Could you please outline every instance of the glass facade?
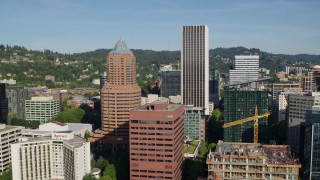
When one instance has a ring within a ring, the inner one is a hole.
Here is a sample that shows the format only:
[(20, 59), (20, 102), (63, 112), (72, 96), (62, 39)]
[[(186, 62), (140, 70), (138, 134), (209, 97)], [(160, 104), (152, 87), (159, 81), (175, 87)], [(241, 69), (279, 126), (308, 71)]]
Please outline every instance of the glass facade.
[(174, 96), (181, 95), (181, 71), (179, 70), (170, 70), (166, 71), (159, 71), (159, 78), (161, 82), (160, 90), (160, 94), (162, 98), (163, 97), (169, 98), (169, 96)]
[(193, 140), (201, 140), (201, 123), (202, 125), (201, 110), (203, 109), (195, 108), (188, 108), (186, 107), (184, 116), (185, 126), (184, 131), (186, 136)]
[(213, 69), (210, 71), (209, 82), (209, 100), (210, 102), (214, 102), (214, 106), (218, 107), (217, 106), (219, 105), (220, 97), (220, 86), (219, 88), (220, 80), (220, 72), (217, 70)]
[(6, 90), (6, 94), (8, 99), (8, 103), (9, 119), (16, 118), (20, 119), (24, 119), (25, 117), (25, 100), (27, 99), (28, 93), (27, 89), (24, 89), (24, 87), (18, 87), (8, 86)]
[(304, 174), (303, 179), (311, 179), (313, 180), (320, 179), (320, 109), (315, 109), (317, 110), (307, 110), (306, 113), (305, 131), (304, 144)]
[(2, 83), (0, 83), (0, 123), (4, 123), (5, 124), (7, 123), (8, 111), (8, 99), (7, 99), (5, 91), (6, 91), (6, 84)]
[[(255, 112), (255, 107), (258, 106), (258, 114), (262, 114), (268, 111), (268, 91), (255, 91), (229, 90), (225, 90), (224, 94), (225, 112), (224, 110), (225, 118), (225, 123), (231, 122), (249, 117), (254, 116)], [(224, 141), (229, 142), (253, 142), (253, 121), (249, 121), (240, 125), (237, 125), (224, 129)], [(268, 123), (268, 118), (259, 118), (259, 142), (266, 142), (266, 127)]]

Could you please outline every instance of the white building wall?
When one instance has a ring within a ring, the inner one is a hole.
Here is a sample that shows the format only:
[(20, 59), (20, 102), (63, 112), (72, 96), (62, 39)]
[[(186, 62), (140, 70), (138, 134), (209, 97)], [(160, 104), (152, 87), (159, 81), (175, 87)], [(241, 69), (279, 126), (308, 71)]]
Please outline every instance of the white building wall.
[(259, 56), (257, 55), (250, 55), (248, 56), (238, 55), (236, 56), (235, 57), (235, 69), (229, 71), (230, 83), (247, 82), (245, 81), (257, 80), (259, 77)]
[[(76, 180), (81, 180), (85, 174), (90, 173), (91, 168), (90, 161), (90, 143), (89, 143), (78, 137), (75, 137), (76, 139), (67, 140), (63, 139), (52, 139), (49, 137), (44, 137), (40, 138), (24, 138), (23, 141), (11, 145), (11, 154), (13, 158), (12, 168), (14, 173), (13, 174), (13, 180), (38, 180), (61, 179), (65, 179), (66, 173), (72, 173), (70, 177), (75, 177)], [(74, 163), (66, 164), (70, 171), (66, 172), (64, 163), (69, 163), (65, 160), (71, 158), (67, 155), (72, 155), (71, 159), (74, 159)], [(65, 154), (64, 149), (67, 148), (73, 153)]]
[(11, 159), (11, 147), (10, 149), (11, 144), (12, 144), (18, 141), (18, 140), (22, 135), (22, 127), (20, 126), (13, 126), (2, 124), (0, 124), (0, 174), (7, 168), (10, 166), (12, 160)]

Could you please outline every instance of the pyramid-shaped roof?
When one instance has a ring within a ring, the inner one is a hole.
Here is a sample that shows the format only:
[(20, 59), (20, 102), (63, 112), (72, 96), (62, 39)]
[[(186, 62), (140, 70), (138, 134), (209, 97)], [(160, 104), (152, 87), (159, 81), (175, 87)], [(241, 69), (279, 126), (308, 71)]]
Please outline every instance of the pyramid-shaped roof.
[(128, 48), (124, 41), (121, 38), (116, 44), (114, 48), (110, 53), (110, 54), (115, 55), (121, 55), (128, 54), (133, 55), (133, 54)]

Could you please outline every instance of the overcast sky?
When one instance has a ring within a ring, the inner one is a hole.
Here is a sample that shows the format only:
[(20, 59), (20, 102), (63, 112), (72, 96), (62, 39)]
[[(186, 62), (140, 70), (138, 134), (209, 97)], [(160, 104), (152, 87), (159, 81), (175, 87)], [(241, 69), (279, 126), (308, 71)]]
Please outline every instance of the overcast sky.
[(17, 45), (23, 46), (29, 49), (40, 50), (48, 49), (64, 53), (84, 52), (102, 48), (112, 48), (121, 37), (131, 49), (180, 50), (181, 25), (208, 25), (210, 32), (210, 48), (243, 46), (249, 48), (258, 48), (264, 51), (275, 53), (292, 54), (306, 53), (311, 54), (320, 54), (320, 1), (316, 0), (225, 0), (134, 0), (15, 0), (3, 0), (0, 4), (0, 44)]

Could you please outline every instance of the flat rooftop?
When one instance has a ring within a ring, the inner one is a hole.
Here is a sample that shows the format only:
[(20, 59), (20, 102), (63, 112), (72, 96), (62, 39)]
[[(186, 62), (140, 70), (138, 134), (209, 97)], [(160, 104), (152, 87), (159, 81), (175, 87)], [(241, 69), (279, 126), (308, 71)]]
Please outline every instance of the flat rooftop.
[(177, 104), (170, 104), (158, 101), (156, 101), (149, 104), (146, 104), (146, 105), (135, 108), (134, 111), (168, 111), (166, 112), (170, 111), (174, 111), (181, 107), (183, 105)]
[(10, 125), (0, 124), (0, 133), (14, 129), (20, 128), (21, 130), (22, 128), (22, 126), (14, 126)]
[[(21, 144), (26, 143), (34, 142), (49, 141), (59, 141), (64, 143), (70, 146), (77, 147), (75, 148), (82, 146), (86, 141), (86, 140), (76, 135), (74, 135), (74, 138), (69, 140), (62, 140), (52, 139), (51, 136), (35, 137), (24, 137), (23, 139), (27, 140), (26, 141), (16, 142), (19, 143), (23, 143)], [(56, 132), (59, 133), (66, 133), (64, 132)]]

